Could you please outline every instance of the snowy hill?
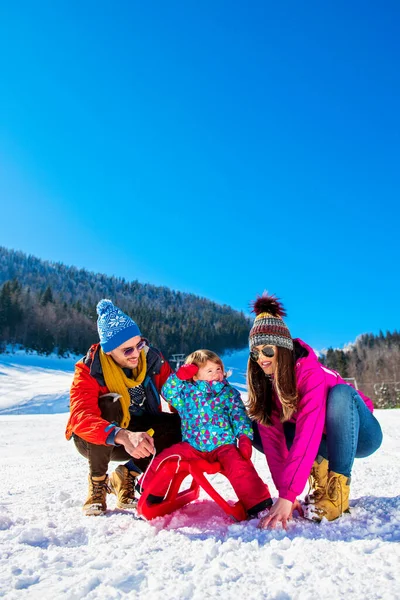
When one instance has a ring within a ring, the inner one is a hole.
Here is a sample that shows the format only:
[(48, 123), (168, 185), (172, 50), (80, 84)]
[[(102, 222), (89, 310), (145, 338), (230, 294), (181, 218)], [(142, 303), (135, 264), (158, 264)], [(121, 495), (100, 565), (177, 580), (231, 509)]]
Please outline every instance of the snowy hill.
[[(84, 517), (80, 510), (87, 491), (87, 466), (84, 460), (64, 437), (67, 414), (4, 414), (0, 416), (0, 464), (2, 476), (0, 507), (0, 596), (9, 600), (62, 598), (67, 600), (94, 599), (202, 600), (206, 598), (297, 600), (345, 598), (359, 600), (400, 599), (398, 568), (400, 556), (399, 436), (400, 410), (376, 411), (384, 432), (384, 441), (380, 450), (367, 459), (356, 461), (351, 490), (351, 514), (335, 522), (317, 525), (298, 518), (291, 522), (287, 532), (281, 529), (264, 531), (257, 530), (257, 520), (234, 524), (203, 492), (199, 501), (171, 515), (147, 523), (115, 508), (115, 496), (108, 496), (109, 513), (102, 517)], [(2, 358), (0, 368), (2, 388), (1, 407), (11, 412), (10, 398), (13, 393), (21, 412), (27, 410), (29, 397), (40, 406), (56, 406), (59, 397), (68, 390), (72, 375), (72, 365), (28, 364)], [(276, 494), (263, 456), (255, 451), (253, 457), (256, 467)], [(213, 475), (213, 483), (226, 498), (235, 499), (225, 478)], [(232, 356), (232, 383), (242, 377), (242, 365), (235, 366)], [(48, 400), (40, 404), (41, 395)], [(8, 379), (12, 377), (14, 389)]]
[[(36, 414), (61, 413), (69, 411), (69, 391), (72, 381), (75, 364), (80, 357), (60, 358), (54, 355), (45, 356), (19, 351), (11, 354), (0, 354), (0, 414)], [(248, 349), (231, 354), (224, 358), (225, 366), (231, 371), (230, 382), (242, 391), (246, 389), (245, 382), (246, 363), (248, 355)]]
[(70, 358), (59, 358), (55, 356), (46, 357), (34, 354), (28, 354), (21, 351), (14, 354), (0, 354), (0, 414), (60, 413), (68, 411), (69, 403), (69, 389), (71, 385), (76, 357)]

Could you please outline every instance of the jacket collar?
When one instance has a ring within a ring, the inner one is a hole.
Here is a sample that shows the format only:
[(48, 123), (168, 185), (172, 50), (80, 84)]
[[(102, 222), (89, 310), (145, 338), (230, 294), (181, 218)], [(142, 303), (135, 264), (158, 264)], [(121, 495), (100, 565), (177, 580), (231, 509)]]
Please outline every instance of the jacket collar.
[(318, 362), (318, 358), (314, 350), (307, 344), (299, 338), (294, 338), (294, 346), (296, 362), (296, 366), (302, 364), (312, 362)]
[(229, 382), (225, 379), (220, 382), (197, 381), (192, 384), (200, 390), (205, 392), (209, 392), (211, 391), (217, 394), (221, 393), (224, 389), (225, 387), (229, 385)]

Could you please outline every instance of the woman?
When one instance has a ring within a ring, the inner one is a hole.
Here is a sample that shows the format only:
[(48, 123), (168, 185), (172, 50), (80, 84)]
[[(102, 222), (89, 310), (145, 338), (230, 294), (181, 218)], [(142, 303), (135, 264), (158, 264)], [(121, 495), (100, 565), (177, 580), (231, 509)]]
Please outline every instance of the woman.
[(259, 528), (275, 527), (280, 521), (285, 529), (294, 509), (302, 510), (296, 498), (303, 490), (309, 477), (310, 489), (305, 501), (306, 505), (305, 516), (315, 521), (336, 519), (349, 510), (349, 498), (351, 471), (355, 457), (367, 457), (378, 449), (382, 441), (382, 432), (378, 422), (372, 413), (373, 407), (372, 401), (343, 380), (340, 375), (319, 363), (313, 350), (300, 339), (292, 339), (288, 328), (282, 319), (286, 314), (282, 305), (276, 297), (264, 295), (254, 302), (255, 320), (249, 336), (250, 355), (248, 364), (249, 414), (256, 421), (262, 445), (279, 497), (268, 514), (260, 521)]

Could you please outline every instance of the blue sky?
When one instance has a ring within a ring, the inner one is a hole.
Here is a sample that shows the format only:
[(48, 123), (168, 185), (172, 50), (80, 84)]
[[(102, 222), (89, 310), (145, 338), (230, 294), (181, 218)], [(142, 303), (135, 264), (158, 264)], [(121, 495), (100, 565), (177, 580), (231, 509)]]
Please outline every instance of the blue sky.
[(49, 260), (191, 292), (248, 312), (250, 301), (266, 289), (278, 295), (287, 307), (290, 331), (318, 348), (342, 345), (362, 333), (399, 329), (400, 71), (399, 2), (202, 2), (75, 1), (2, 3), (0, 10), (0, 244)]

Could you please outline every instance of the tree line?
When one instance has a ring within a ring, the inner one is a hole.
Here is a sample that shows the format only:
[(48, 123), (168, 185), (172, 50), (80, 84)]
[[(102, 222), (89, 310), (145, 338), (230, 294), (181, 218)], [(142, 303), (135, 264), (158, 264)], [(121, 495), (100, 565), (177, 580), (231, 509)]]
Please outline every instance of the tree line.
[(160, 348), (167, 357), (174, 353), (187, 354), (197, 348), (208, 347), (219, 353), (246, 347), (251, 321), (248, 317), (226, 305), (219, 305), (204, 298), (158, 286), (92, 273), (86, 270), (41, 260), (23, 253), (0, 247), (0, 348), (4, 349), (7, 344), (20, 344), (26, 348), (45, 354), (56, 352), (61, 356), (71, 353), (84, 354), (90, 345), (98, 339), (96, 305), (101, 298), (109, 298), (137, 322), (143, 334), (154, 345)]
[[(84, 355), (92, 343), (98, 340), (96, 305), (101, 298), (109, 298), (137, 322), (143, 334), (168, 357), (175, 353), (187, 354), (197, 348), (206, 347), (220, 353), (245, 347), (252, 321), (242, 313), (191, 294), (182, 293), (166, 288), (93, 273), (86, 270), (41, 260), (0, 246), (0, 351), (4, 351), (8, 344), (19, 344), (27, 349), (46, 354), (57, 352), (61, 357), (70, 353)], [(338, 371), (343, 377), (348, 378), (372, 399), (377, 407), (400, 407), (400, 333), (396, 332), (376, 335), (364, 333), (348, 350), (337, 350), (330, 348), (320, 360), (328, 367)]]
[(358, 388), (371, 398), (377, 408), (385, 408), (400, 407), (400, 333), (393, 331), (374, 335), (370, 333), (359, 336), (353, 345), (347, 350), (335, 350), (331, 348), (327, 351), (326, 355), (320, 359), (326, 366), (339, 372), (342, 376), (357, 384)]

